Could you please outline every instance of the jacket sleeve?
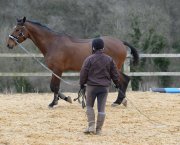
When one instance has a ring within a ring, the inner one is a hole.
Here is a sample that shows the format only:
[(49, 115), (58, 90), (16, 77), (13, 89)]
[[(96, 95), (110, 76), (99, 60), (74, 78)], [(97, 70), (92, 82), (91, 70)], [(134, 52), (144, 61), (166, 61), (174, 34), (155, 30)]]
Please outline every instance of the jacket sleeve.
[(85, 62), (84, 60), (83, 64), (81, 68), (80, 75), (80, 85), (82, 85), (86, 84), (88, 78), (88, 74), (90, 66), (90, 60), (89, 59), (85, 59)]
[(114, 61), (112, 59), (111, 63), (110, 74), (111, 78), (116, 86), (118, 86), (120, 82), (120, 74)]

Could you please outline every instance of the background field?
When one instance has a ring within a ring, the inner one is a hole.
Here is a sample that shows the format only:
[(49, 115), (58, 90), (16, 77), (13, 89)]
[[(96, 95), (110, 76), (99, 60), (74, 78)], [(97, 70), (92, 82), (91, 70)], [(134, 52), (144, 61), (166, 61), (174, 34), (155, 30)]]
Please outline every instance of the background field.
[[(59, 105), (53, 109), (48, 109), (48, 105), (52, 98), (52, 94), (34, 94), (36, 93), (28, 94), (0, 94), (0, 145), (96, 145), (100, 144), (116, 145), (120, 144), (127, 145), (178, 145), (180, 141), (180, 116), (179, 118), (180, 110), (180, 94), (168, 94), (145, 92), (128, 92), (127, 97), (129, 101), (127, 109), (122, 106), (114, 108), (110, 106), (117, 96), (117, 92), (115, 93), (110, 93), (107, 101), (106, 112), (107, 116), (103, 130), (103, 134), (99, 136), (84, 135), (82, 132), (86, 126), (86, 119), (85, 112), (77, 102), (73, 102), (73, 104), (69, 104), (61, 100), (59, 101)], [(64, 93), (74, 98), (78, 95), (75, 93)]]

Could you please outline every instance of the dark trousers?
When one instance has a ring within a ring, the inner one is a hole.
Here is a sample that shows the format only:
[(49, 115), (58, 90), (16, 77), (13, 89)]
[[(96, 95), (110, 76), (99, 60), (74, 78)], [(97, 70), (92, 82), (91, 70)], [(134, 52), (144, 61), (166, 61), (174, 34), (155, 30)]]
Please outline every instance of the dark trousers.
[(87, 89), (86, 104), (87, 108), (90, 107), (94, 107), (95, 100), (97, 97), (97, 104), (98, 112), (104, 112), (105, 114), (105, 108), (107, 97), (109, 91), (109, 87), (95, 86), (89, 86), (88, 84), (86, 91)]

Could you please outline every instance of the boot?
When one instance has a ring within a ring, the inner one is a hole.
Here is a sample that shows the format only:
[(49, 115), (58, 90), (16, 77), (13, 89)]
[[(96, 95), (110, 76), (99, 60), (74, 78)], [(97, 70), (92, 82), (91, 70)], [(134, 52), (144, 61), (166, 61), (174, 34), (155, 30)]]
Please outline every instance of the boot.
[(72, 100), (70, 96), (66, 97), (65, 95), (60, 92), (58, 93), (58, 97), (70, 103), (72, 103)]
[(88, 127), (87, 128), (84, 132), (86, 134), (95, 134), (95, 113), (93, 108), (92, 107), (88, 107), (87, 105), (87, 111), (86, 111), (88, 123)]
[(69, 95), (66, 99), (67, 102), (72, 103), (72, 100), (70, 96)]
[(105, 119), (105, 113), (103, 112), (98, 112), (98, 115), (96, 125), (96, 133), (97, 135), (101, 135), (102, 133), (102, 127), (104, 123)]
[[(127, 100), (128, 99), (124, 98), (121, 103), (122, 104), (123, 104), (124, 107), (127, 107)], [(119, 103), (113, 102), (115, 103), (111, 104), (111, 107), (115, 107), (120, 105)]]

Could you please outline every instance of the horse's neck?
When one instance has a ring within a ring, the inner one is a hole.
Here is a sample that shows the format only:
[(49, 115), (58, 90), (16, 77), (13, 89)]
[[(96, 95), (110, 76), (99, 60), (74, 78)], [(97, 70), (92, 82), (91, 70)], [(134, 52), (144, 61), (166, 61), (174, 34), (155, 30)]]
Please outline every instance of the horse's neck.
[(29, 34), (29, 40), (30, 38), (39, 49), (44, 56), (47, 54), (48, 50), (48, 46), (50, 41), (49, 38), (52, 38), (48, 36), (51, 35), (52, 35), (51, 32), (45, 29), (40, 27), (41, 26), (36, 26), (36, 25), (29, 22), (28, 21), (25, 25), (28, 30)]

